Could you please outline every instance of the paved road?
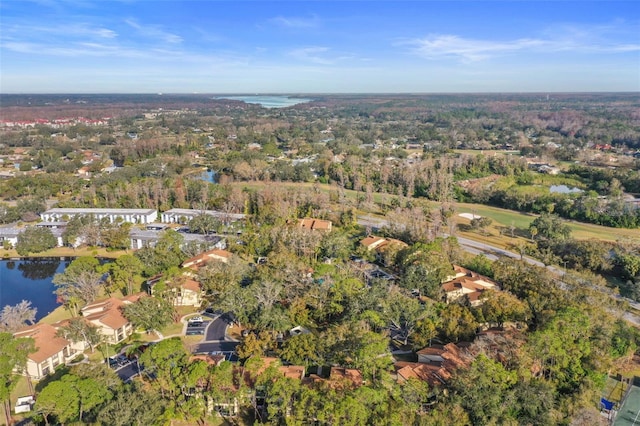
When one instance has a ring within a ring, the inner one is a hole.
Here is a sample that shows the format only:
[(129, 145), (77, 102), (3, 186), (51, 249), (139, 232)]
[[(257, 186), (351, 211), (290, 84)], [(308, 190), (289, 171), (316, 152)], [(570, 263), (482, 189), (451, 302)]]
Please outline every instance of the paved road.
[(239, 343), (234, 341), (218, 341), (214, 342), (208, 341), (197, 344), (193, 348), (193, 353), (203, 353), (222, 352), (226, 353), (230, 352), (234, 352)]
[(193, 346), (192, 351), (196, 353), (227, 352), (234, 352), (236, 347), (239, 343), (226, 337), (226, 329), (230, 324), (228, 319), (224, 314), (214, 319), (208, 326), (205, 332), (205, 340)]
[(116, 372), (117, 374), (125, 383), (131, 380), (135, 376), (139, 374), (141, 369), (135, 360), (126, 365), (117, 369)]
[(216, 341), (225, 340), (227, 326), (231, 324), (222, 316), (219, 316), (210, 323), (205, 332), (206, 334), (205, 341)]
[[(218, 352), (223, 353), (231, 360), (238, 360), (235, 354), (235, 350), (239, 342), (226, 338), (226, 329), (229, 324), (228, 318), (224, 316), (212, 316), (205, 314), (201, 316), (213, 319), (212, 321), (205, 321), (203, 325), (205, 329), (205, 333), (203, 341), (193, 346), (192, 353), (214, 353)], [(115, 369), (117, 375), (125, 382), (129, 381), (140, 373), (144, 368), (137, 363), (134, 359), (133, 361)], [(191, 329), (201, 328), (199, 327), (185, 327), (185, 331)]]

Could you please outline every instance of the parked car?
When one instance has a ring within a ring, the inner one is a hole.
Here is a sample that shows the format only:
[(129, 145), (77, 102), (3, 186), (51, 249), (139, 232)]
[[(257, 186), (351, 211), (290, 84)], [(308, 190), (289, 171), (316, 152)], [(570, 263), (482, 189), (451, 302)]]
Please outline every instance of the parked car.
[(124, 354), (119, 354), (115, 356), (115, 358), (119, 366), (123, 366), (128, 364), (130, 361), (130, 359)]
[(188, 321), (189, 324), (194, 323), (201, 323), (203, 322), (203, 318), (200, 316), (197, 316), (190, 318)]

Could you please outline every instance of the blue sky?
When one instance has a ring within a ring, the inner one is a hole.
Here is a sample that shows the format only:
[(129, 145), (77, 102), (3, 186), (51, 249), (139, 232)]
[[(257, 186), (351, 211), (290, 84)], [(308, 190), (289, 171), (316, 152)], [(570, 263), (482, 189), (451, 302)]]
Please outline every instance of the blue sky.
[(251, 1), (169, 1), (1, 0), (0, 5), (0, 93), (192, 93), (212, 93), (509, 92), (640, 91), (640, 1), (446, 1), (352, 1), (307, 1), (285, 2)]

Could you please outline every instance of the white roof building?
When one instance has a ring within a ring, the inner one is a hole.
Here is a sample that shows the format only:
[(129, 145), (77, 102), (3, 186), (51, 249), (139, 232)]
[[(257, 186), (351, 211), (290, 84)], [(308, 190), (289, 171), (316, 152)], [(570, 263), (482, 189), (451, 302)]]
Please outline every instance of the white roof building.
[(228, 223), (243, 219), (247, 216), (245, 214), (227, 213), (218, 211), (210, 210), (182, 209), (174, 208), (161, 213), (161, 221), (165, 223), (178, 223), (185, 224), (194, 218), (203, 214), (210, 215), (223, 222)]
[(93, 215), (96, 219), (101, 220), (106, 217), (113, 223), (119, 220), (123, 222), (146, 224), (156, 222), (158, 215), (156, 209), (119, 209), (97, 208), (54, 208), (44, 212), (40, 215), (43, 221), (50, 222), (55, 222), (63, 220), (67, 220), (78, 215), (88, 216)]

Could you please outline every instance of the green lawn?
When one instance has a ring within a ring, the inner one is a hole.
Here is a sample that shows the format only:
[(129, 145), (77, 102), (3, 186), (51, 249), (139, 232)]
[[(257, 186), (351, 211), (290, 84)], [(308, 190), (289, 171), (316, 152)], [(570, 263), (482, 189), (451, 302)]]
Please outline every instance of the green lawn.
[(479, 204), (461, 203), (456, 203), (456, 209), (458, 213), (470, 213), (491, 218), (496, 222), (503, 226), (509, 226), (512, 224), (516, 227), (522, 229), (526, 229), (535, 218), (535, 216), (527, 213), (523, 213), (484, 205)]
[[(124, 254), (133, 253), (132, 251), (125, 251), (121, 250), (117, 251), (109, 251), (104, 248), (83, 247), (76, 249), (68, 247), (58, 247), (39, 253), (29, 254), (29, 257), (70, 257), (93, 256), (97, 257), (115, 259)], [(7, 258), (17, 258), (21, 257), (14, 249), (6, 250), (0, 246), (0, 256)]]
[(16, 386), (11, 393), (11, 407), (14, 408), (18, 397), (26, 396), (31, 394), (29, 388), (26, 377), (21, 375)]
[(168, 336), (172, 335), (181, 334), (181, 333), (183, 329), (183, 325), (180, 321), (179, 323), (172, 323), (160, 330), (160, 331), (163, 335), (164, 336)]
[(44, 323), (51, 324), (55, 323), (59, 321), (72, 318), (70, 311), (69, 311), (62, 306), (58, 306), (55, 310), (40, 320), (40, 322)]
[[(529, 225), (537, 216), (533, 214), (525, 213), (494, 207), (479, 204), (461, 203), (457, 203), (456, 208), (459, 213), (473, 213), (482, 216), (490, 217), (496, 224), (509, 227), (512, 223), (516, 228), (523, 229), (527, 229)], [(567, 221), (567, 223), (571, 229), (573, 237), (579, 239), (597, 239), (610, 241), (614, 241), (624, 238), (629, 238), (640, 242), (640, 230), (636, 229), (612, 228), (598, 225)]]

